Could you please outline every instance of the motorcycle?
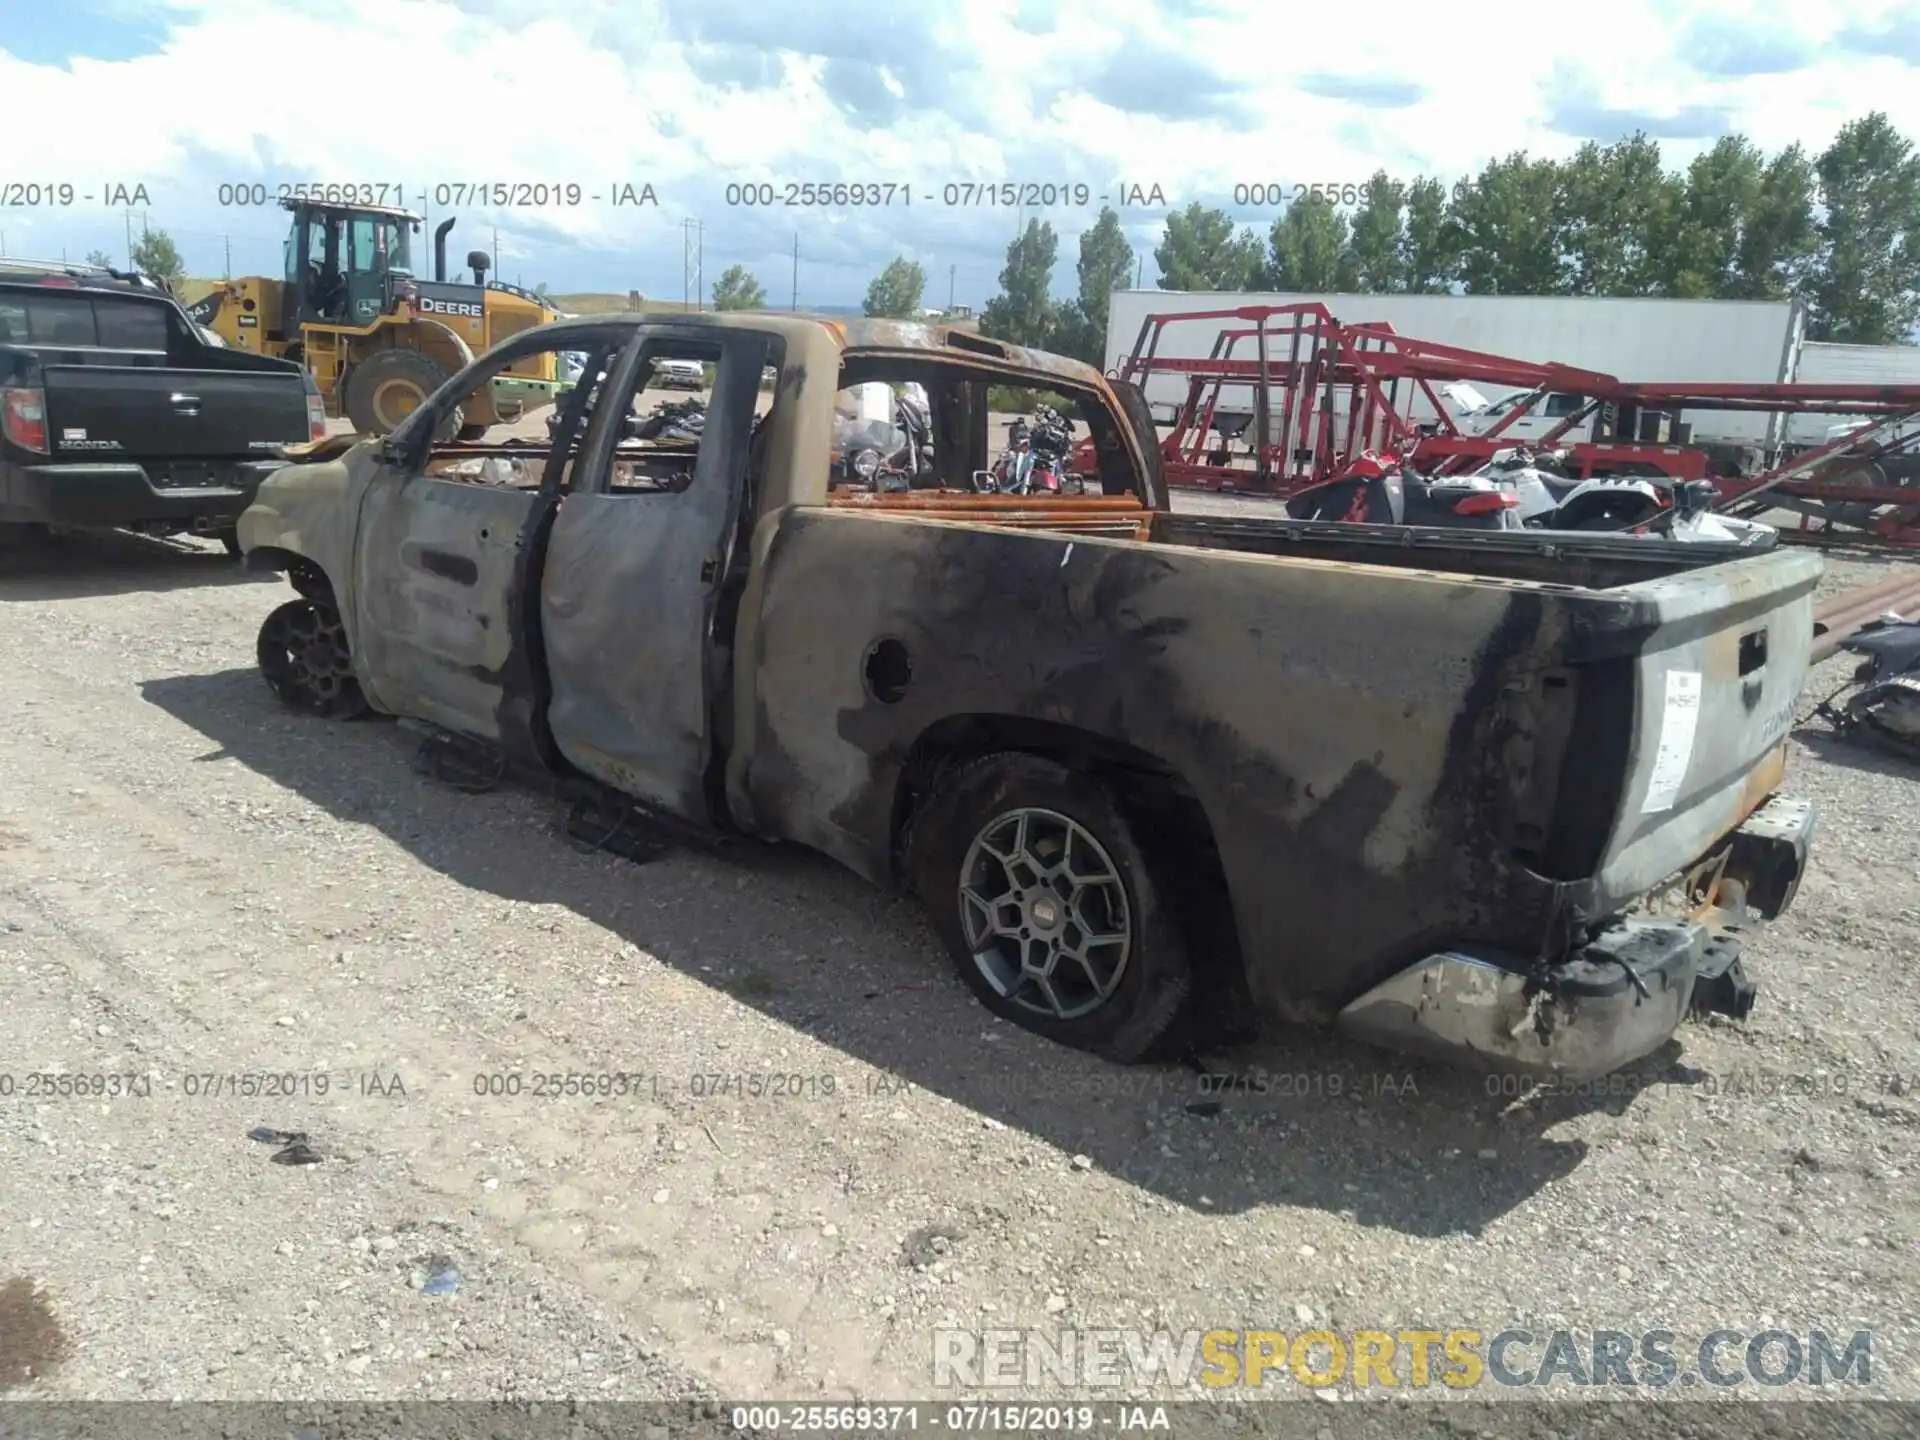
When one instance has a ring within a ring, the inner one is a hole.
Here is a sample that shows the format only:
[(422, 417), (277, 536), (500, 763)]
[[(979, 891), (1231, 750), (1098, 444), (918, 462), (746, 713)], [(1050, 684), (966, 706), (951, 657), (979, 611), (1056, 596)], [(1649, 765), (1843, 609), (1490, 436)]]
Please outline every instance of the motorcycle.
[(1565, 474), (1566, 451), (1517, 446), (1497, 454), (1475, 473), (1514, 490), (1519, 500), (1515, 510), (1524, 528), (1568, 531), (1630, 533), (1694, 542), (1733, 543), (1760, 549), (1769, 548), (1778, 538), (1772, 526), (1730, 518), (1712, 510), (1719, 493), (1710, 480), (1665, 484), (1635, 476), (1613, 476), (1585, 479)]
[[(649, 440), (668, 443), (699, 443), (703, 430), (705, 415), (705, 401), (695, 398), (674, 402), (662, 402), (645, 415), (628, 415), (623, 422), (620, 441)], [(545, 420), (550, 444), (556, 442), (562, 410), (557, 405)]]
[(1720, 516), (1712, 508), (1719, 493), (1709, 480), (1664, 487), (1638, 477), (1582, 479), (1564, 474), (1562, 451), (1535, 451), (1522, 445), (1501, 451), (1477, 470), (1455, 478), (1419, 475), (1409, 464), (1416, 442), (1409, 442), (1394, 453), (1363, 452), (1333, 479), (1297, 492), (1286, 504), (1293, 518), (1490, 530), (1535, 530), (1630, 534), (1690, 542), (1728, 543), (1764, 550), (1778, 541), (1772, 526)]
[(1522, 527), (1516, 513), (1520, 502), (1516, 492), (1483, 475), (1429, 478), (1409, 467), (1410, 448), (1397, 453), (1363, 452), (1331, 479), (1298, 491), (1285, 502), (1288, 515), (1297, 519), (1388, 525), (1439, 526), (1488, 530), (1515, 530)]
[[(1815, 712), (1842, 738), (1867, 738), (1910, 759), (1920, 759), (1920, 621), (1906, 621), (1890, 614), (1871, 623), (1840, 643), (1840, 649), (1865, 657), (1845, 686), (1821, 702)], [(1849, 687), (1859, 687), (1843, 704), (1836, 704), (1837, 697)]]
[(993, 470), (974, 472), (975, 489), (983, 493), (1040, 494), (1083, 493), (1085, 484), (1071, 474), (1071, 454), (1075, 444), (1074, 423), (1052, 407), (1039, 406), (1031, 417), (1010, 421), (1007, 446)]
[(834, 483), (858, 485), (876, 491), (906, 490), (925, 483), (936, 475), (933, 457), (931, 410), (922, 386), (910, 384), (901, 387), (894, 400), (892, 426), (874, 420), (863, 425), (851, 417), (843, 417), (835, 433)]
[(676, 442), (698, 443), (703, 432), (706, 410), (706, 402), (697, 398), (674, 402), (663, 402), (643, 417), (630, 417), (623, 437), (671, 443)]

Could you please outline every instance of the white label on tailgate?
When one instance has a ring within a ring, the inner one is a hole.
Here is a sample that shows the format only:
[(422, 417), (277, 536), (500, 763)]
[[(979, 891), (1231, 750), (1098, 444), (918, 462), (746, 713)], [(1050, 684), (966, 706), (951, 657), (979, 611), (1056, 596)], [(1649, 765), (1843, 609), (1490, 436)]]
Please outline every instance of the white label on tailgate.
[(1700, 672), (1668, 671), (1659, 745), (1642, 813), (1651, 814), (1669, 810), (1677, 798), (1692, 760), (1702, 696), (1702, 676)]
[(83, 428), (64, 428), (62, 434), (62, 439), (66, 442), (78, 442), (87, 440), (87, 431)]

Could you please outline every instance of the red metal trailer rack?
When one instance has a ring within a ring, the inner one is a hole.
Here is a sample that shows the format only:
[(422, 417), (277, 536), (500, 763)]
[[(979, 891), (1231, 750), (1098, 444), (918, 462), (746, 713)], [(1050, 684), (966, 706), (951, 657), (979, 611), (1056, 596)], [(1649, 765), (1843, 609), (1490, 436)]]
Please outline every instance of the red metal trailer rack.
[[(1516, 404), (1484, 430), (1463, 430), (1440, 388), (1457, 381), (1522, 392), (1571, 394), (1586, 402), (1530, 445), (1563, 448), (1580, 474), (1632, 473), (1692, 481), (1708, 475), (1708, 454), (1678, 438), (1641, 439), (1643, 416), (1676, 418), (1684, 411), (1735, 410), (1865, 416), (1854, 432), (1808, 450), (1770, 455), (1758, 474), (1714, 476), (1726, 508), (1746, 515), (1786, 509), (1802, 516), (1800, 536), (1920, 545), (1920, 464), (1920, 386), (1646, 384), (1560, 364), (1524, 361), (1400, 335), (1385, 323), (1343, 324), (1322, 305), (1308, 303), (1151, 315), (1113, 376), (1144, 387), (1154, 375), (1180, 377), (1186, 390), (1161, 441), (1168, 478), (1173, 485), (1278, 497), (1331, 477), (1364, 451), (1413, 446), (1415, 464), (1443, 474), (1470, 470), (1514, 442), (1509, 429), (1530, 407)], [(1188, 359), (1159, 353), (1169, 325), (1218, 326), (1209, 355)], [(1592, 439), (1564, 445), (1561, 439), (1597, 419)], [(1231, 391), (1246, 397), (1238, 404), (1223, 403)]]

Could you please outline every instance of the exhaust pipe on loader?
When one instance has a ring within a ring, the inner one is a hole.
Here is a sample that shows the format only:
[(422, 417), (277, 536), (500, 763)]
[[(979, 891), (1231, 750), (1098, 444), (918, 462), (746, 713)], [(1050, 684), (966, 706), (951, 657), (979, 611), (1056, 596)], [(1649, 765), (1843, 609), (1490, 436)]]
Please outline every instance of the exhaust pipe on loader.
[(434, 281), (444, 283), (446, 279), (446, 236), (456, 223), (456, 218), (450, 217), (437, 226), (434, 232)]

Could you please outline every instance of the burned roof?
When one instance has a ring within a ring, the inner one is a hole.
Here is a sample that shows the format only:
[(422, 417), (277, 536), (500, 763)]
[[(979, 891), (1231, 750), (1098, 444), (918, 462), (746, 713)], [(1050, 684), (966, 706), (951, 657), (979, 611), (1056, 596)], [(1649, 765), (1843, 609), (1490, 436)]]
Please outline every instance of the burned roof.
[(818, 317), (791, 313), (743, 311), (691, 312), (658, 311), (584, 315), (552, 323), (558, 328), (587, 331), (654, 325), (678, 328), (747, 329), (776, 334), (800, 351), (818, 347), (824, 339), (843, 353), (899, 354), (916, 352), (928, 358), (973, 359), (1046, 375), (1068, 384), (1101, 389), (1107, 385), (1106, 377), (1094, 366), (1057, 354), (988, 338), (968, 328), (915, 321), (865, 318)]

